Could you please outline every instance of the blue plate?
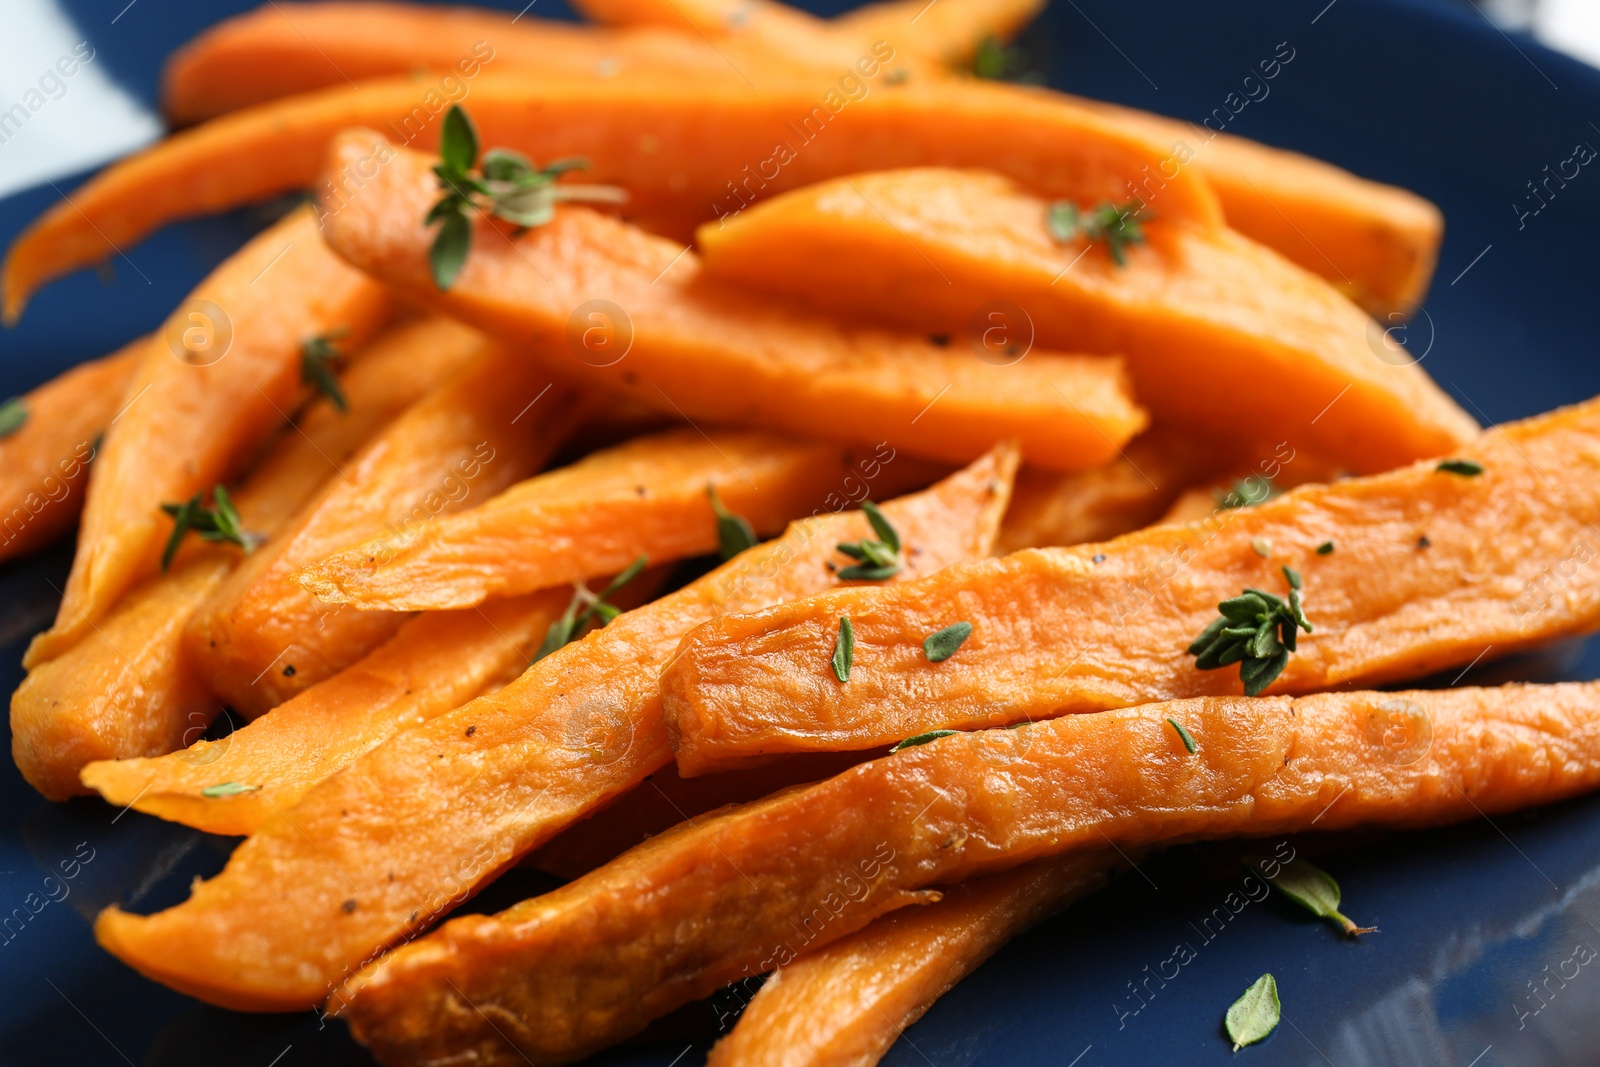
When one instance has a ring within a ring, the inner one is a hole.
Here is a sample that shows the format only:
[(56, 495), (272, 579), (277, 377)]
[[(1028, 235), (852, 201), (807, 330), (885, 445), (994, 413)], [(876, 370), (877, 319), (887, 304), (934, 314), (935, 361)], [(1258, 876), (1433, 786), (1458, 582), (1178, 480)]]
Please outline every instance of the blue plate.
[[(1296, 838), (1294, 845), (1340, 878), (1349, 914), (1382, 931), (1352, 943), (1275, 897), (1255, 901), (1234, 844), (1174, 849), (1005, 949), (907, 1031), (885, 1061), (892, 1065), (1234, 1063), (1220, 1026), (1225, 1008), (1263, 971), (1278, 977), (1286, 1020), (1266, 1042), (1237, 1054), (1239, 1063), (1489, 1067), (1497, 1064), (1600, 1064), (1600, 796), (1428, 833)], [(1293, 50), (1269, 94), (1229, 117), (1227, 130), (1307, 152), (1429, 196), (1449, 219), (1436, 285), (1404, 340), (1439, 381), (1487, 424), (1600, 394), (1600, 360), (1595, 359), (1595, 249), (1600, 248), (1600, 172), (1587, 169), (1538, 201), (1528, 191), (1580, 144), (1600, 144), (1600, 73), (1493, 28), (1469, 6), (1438, 0), (1238, 0), (1206, 4), (1128, 0), (1058, 0), (1024, 39), (1031, 65), (1059, 87), (1199, 121), (1226, 103), (1262, 59)], [(88, 800), (53, 806), (32, 793), (7, 763), (0, 771), (0, 1060), (20, 1064), (369, 1064), (340, 1026), (312, 1015), (248, 1016), (209, 1008), (141, 979), (95, 947), (88, 922), (111, 901), (144, 912), (181, 901), (192, 878), (217, 872), (233, 843)], [(0, 396), (13, 394), (154, 327), (199, 279), (262, 221), (246, 211), (164, 230), (114, 263), (111, 280), (86, 272), (45, 289), (18, 328), (0, 335)], [(139, 97), (152, 102), (160, 59), (204, 25), (251, 4), (144, 0), (111, 24), (110, 6), (65, 0), (105, 65)], [(70, 554), (66, 546), (0, 570), (0, 688), (15, 687), (23, 638), (50, 618)], [(641, 1041), (598, 1058), (605, 1064), (694, 1065), (716, 1034), (713, 1009), (694, 1004)], [(1594, 678), (1600, 649), (1575, 643), (1465, 680)], [(58, 196), (49, 185), (0, 202), (0, 239), (8, 240)], [(488, 911), (541, 887), (515, 872), (473, 903)]]

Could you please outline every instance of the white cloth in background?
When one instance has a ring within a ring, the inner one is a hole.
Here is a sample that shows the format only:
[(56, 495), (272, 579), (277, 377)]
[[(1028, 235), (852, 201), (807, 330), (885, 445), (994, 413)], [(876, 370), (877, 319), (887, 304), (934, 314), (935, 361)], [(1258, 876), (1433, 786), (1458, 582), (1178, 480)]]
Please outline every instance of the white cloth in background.
[(155, 140), (162, 131), (158, 118), (116, 85), (95, 57), (93, 35), (86, 36), (61, 10), (55, 0), (0, 0), (0, 94), (0, 196), (101, 163)]

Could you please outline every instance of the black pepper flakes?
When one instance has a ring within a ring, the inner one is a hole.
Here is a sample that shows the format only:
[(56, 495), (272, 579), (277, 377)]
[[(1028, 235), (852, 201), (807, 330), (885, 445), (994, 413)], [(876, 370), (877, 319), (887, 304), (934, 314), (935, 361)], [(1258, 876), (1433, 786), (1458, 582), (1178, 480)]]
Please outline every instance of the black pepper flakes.
[(1432, 543), (1430, 539), (1425, 535), (1421, 535), (1418, 539), (1416, 543), (1417, 550), (1424, 550), (1430, 548)]
[(284, 677), (294, 677), (296, 673), (296, 668), (291, 664), (284, 666), (282, 673)]
[(472, 737), (476, 731), (476, 724), (472, 725), (469, 725), (465, 731), (465, 736)]
[(343, 912), (349, 914), (357, 910), (358, 904), (354, 898), (344, 900), (341, 906)]

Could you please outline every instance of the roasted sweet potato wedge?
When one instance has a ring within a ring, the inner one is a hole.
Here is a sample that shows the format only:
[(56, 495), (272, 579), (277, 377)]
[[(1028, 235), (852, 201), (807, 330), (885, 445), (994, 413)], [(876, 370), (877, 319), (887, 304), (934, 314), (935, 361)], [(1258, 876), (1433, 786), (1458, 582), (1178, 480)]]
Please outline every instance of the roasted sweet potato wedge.
[[(1017, 934), (1099, 886), (1127, 864), (1113, 850), (1068, 855), (946, 888), (939, 903), (894, 911), (860, 931), (778, 968), (755, 992), (730, 1032), (707, 1056), (707, 1067), (873, 1067), (907, 1028), (956, 983), (968, 975)], [(741, 1005), (751, 983), (736, 982), (725, 996), (732, 1005)]]
[[(432, 610), (473, 606), (489, 598), (519, 594), (620, 571), (641, 555), (658, 564), (718, 552), (718, 520), (708, 489), (715, 489), (722, 505), (750, 523), (760, 536), (776, 535), (791, 520), (827, 507), (830, 494), (843, 502), (843, 483), (857, 461), (851, 449), (760, 434), (682, 428), (637, 438), (521, 483), (481, 505), (410, 532), (389, 535), (322, 559), (296, 574), (293, 579), (327, 603), (346, 603), (362, 609)], [(877, 492), (885, 496), (933, 480), (936, 472), (909, 459), (887, 466)]]
[(674, 828), (678, 824), (732, 804), (750, 803), (781, 789), (823, 780), (866, 760), (867, 756), (857, 752), (774, 760), (745, 770), (688, 779), (679, 776), (673, 763), (666, 764), (612, 802), (571, 825), (528, 855), (521, 863), (569, 880), (584, 875), (647, 839)]
[(0, 560), (10, 559), (41, 547), (72, 528), (82, 507), (87, 469), (96, 452), (96, 441), (120, 409), (126, 389), (147, 343), (148, 338), (132, 342), (112, 355), (73, 368), (9, 403), (25, 421), (0, 437)]
[(859, 41), (886, 40), (905, 53), (965, 69), (984, 40), (1009, 41), (1046, 6), (1042, 0), (945, 0), (930, 6), (923, 0), (880, 0), (844, 12), (827, 23), (833, 31)]
[[(1291, 698), (1214, 697), (1164, 703), (943, 738), (866, 763), (829, 780), (661, 835), (581, 879), (495, 915), (460, 917), (370, 966), (345, 1012), (355, 1034), (383, 1063), (430, 1062), (450, 1056), (483, 1065), (570, 1062), (640, 1029), (648, 1020), (744, 976), (785, 966), (801, 953), (835, 941), (936, 886), (1054, 855), (1175, 840), (1370, 826), (1422, 827), (1554, 801), (1600, 786), (1600, 683), (1412, 692), (1358, 692)], [(101, 939), (112, 944), (127, 919), (113, 910), (100, 921)], [(1197, 745), (1192, 754), (1168, 720), (1181, 722)]]
[[(842, 174), (913, 165), (997, 166), (1043, 195), (1087, 202), (1125, 198), (1128, 184), (1165, 165), (1175, 175), (1162, 192), (1162, 218), (1218, 227), (1222, 216), (1211, 190), (1198, 176), (1170, 164), (1166, 144), (1123, 134), (1119, 126), (1092, 110), (1043, 93), (1020, 93), (1010, 87), (939, 82), (910, 91), (879, 83), (869, 93), (817, 85), (814, 78), (781, 79), (763, 88), (691, 78), (623, 75), (596, 83), (521, 73), (483, 78), (471, 88), (470, 108), (485, 145), (516, 149), (539, 161), (580, 155), (591, 162), (585, 180), (620, 185), (630, 192), (629, 212), (685, 236), (700, 221), (738, 211), (752, 199)], [(3, 286), (5, 315), (14, 321), (33, 289), (53, 278), (130, 246), (165, 223), (315, 185), (335, 134), (354, 126), (378, 127), (419, 148), (433, 150), (449, 99), (430, 83), (404, 78), (326, 90), (241, 111), (190, 129), (107, 169), (35, 223), (8, 252)], [(852, 85), (873, 86), (893, 54), (888, 49), (842, 75)], [(371, 158), (358, 177), (333, 191), (346, 201), (381, 167)]]
[[(1066, 474), (1023, 466), (997, 543), (997, 553), (1004, 554), (1027, 548), (1071, 545), (1106, 540), (1136, 530), (1159, 519), (1185, 490), (1231, 463), (1211, 448), (1197, 447), (1192, 433), (1156, 426), (1129, 442), (1115, 461), (1090, 470)], [(1279, 458), (1269, 457), (1269, 468), (1282, 466)]]
[[(771, 603), (837, 584), (829, 562), (836, 540), (871, 536), (865, 516), (849, 511), (796, 522), (783, 537), (742, 553), (716, 571), (543, 658), (511, 685), (391, 738), (305, 794), (298, 805), (264, 823), (232, 856), (220, 876), (197, 885), (190, 901), (147, 918), (110, 910), (98, 922), (101, 944), (141, 972), (215, 1004), (251, 1010), (289, 1010), (348, 997), (346, 982), (359, 966), (395, 942), (417, 934), (526, 852), (625, 791), (671, 759), (656, 693), (656, 676), (682, 633), (699, 622), (740, 606)], [(905, 578), (989, 550), (1017, 462), (1014, 448), (1003, 447), (930, 489), (883, 505), (902, 536)]]
[(420, 222), (438, 193), (426, 156), (396, 149), (368, 131), (339, 138), (330, 170), (354, 175), (373, 151), (387, 153), (388, 161), (357, 197), (327, 215), (327, 239), (343, 256), (408, 295), (540, 356), (554, 367), (677, 410), (684, 415), (851, 442), (886, 439), (895, 449), (950, 462), (968, 462), (1003, 438), (1019, 438), (1026, 458), (1056, 469), (1076, 469), (1104, 462), (1146, 421), (1124, 387), (1120, 363), (1109, 358), (1032, 354), (1019, 362), (992, 364), (921, 338), (831, 324), (790, 305), (701, 280), (693, 252), (583, 208), (561, 209), (550, 223), (512, 239), (483, 223), (469, 259), (447, 293), (438, 291), (429, 269), (430, 233)]
[(1406, 189), (1366, 180), (1324, 161), (1185, 122), (1102, 102), (1078, 99), (1079, 103), (1165, 144), (1185, 146), (1182, 154), (1216, 191), (1229, 227), (1273, 249), (1306, 270), (1323, 277), (1380, 320), (1385, 328), (1405, 320), (1424, 299), (1431, 281), (1445, 224), (1438, 207)]
[(508, 598), (463, 611), (424, 613), (405, 622), (394, 636), (363, 659), (217, 741), (195, 740), (186, 748), (153, 757), (94, 761), (80, 775), (83, 784), (117, 807), (130, 807), (215, 834), (242, 835), (254, 832), (271, 814), (289, 809), (309, 789), (389, 737), (504, 684), (525, 669), (551, 623), (560, 617), (572, 595), (569, 589), (552, 589), (524, 597)]
[(845, 177), (784, 194), (698, 232), (706, 274), (881, 321), (961, 335), (977, 349), (1034, 342), (1047, 349), (1123, 354), (1138, 397), (1157, 419), (1196, 428), (1208, 439), (1233, 439), (1244, 429), (1259, 441), (1285, 440), (1366, 474), (1447, 451), (1476, 435), (1477, 423), (1440, 389), (1402, 347), (1329, 284), (1238, 234), (1174, 228), (1125, 253), (1125, 265), (1080, 240), (1060, 244), (1047, 229), (1049, 204), (994, 173), (931, 168)]
[[(163, 73), (163, 103), (170, 121), (182, 125), (300, 93), (435, 70), (434, 89), (455, 99), (470, 93), (478, 76), (508, 69), (594, 80), (642, 72), (745, 83), (739, 73), (755, 59), (736, 45), (718, 47), (700, 37), (654, 29), (618, 31), (525, 15), (513, 20), (503, 12), (468, 7), (374, 2), (272, 3), (214, 25), (172, 55)], [(783, 58), (764, 48), (762, 64), (784, 64)], [(860, 51), (834, 58), (847, 66)]]
[[(889, 745), (928, 729), (998, 725), (1167, 698), (1240, 691), (1239, 669), (1198, 670), (1188, 647), (1217, 615), (1219, 603), (1253, 586), (1287, 598), (1286, 565), (1303, 574), (1305, 611), (1313, 625), (1272, 687), (1295, 693), (1414, 677), (1600, 626), (1600, 583), (1591, 579), (1600, 509), (1600, 399), (1488, 431), (1461, 453), (1468, 466), (1427, 461), (1388, 474), (1304, 487), (1253, 507), (1219, 511), (1202, 523), (1156, 527), (1097, 545), (1020, 552), (1000, 559), (957, 565), (927, 581), (893, 589), (841, 590), (751, 615), (728, 615), (690, 634), (661, 681), (681, 771), (692, 775), (761, 754)], [(854, 621), (855, 671), (842, 686), (827, 669), (839, 616)], [(972, 623), (972, 634), (952, 658), (931, 664), (922, 649), (926, 636), (959, 620)]]
[(380, 434), (306, 505), (276, 540), (249, 556), (207, 600), (189, 622), (185, 637), (188, 653), (214, 693), (250, 719), (356, 662), (394, 633), (406, 616), (397, 612), (365, 612), (325, 605), (290, 580), (293, 574), (331, 552), (388, 531), (405, 533), (423, 528), (438, 515), (460, 510), (474, 499), (487, 499), (539, 468), (585, 416), (591, 401), (567, 380), (544, 373), (520, 353), (491, 344), (441, 388), (414, 405)]
[(61, 654), (96, 624), (131, 586), (154, 572), (173, 521), (160, 510), (163, 502), (181, 502), (234, 475), (274, 428), (280, 426), (308, 395), (302, 376), (302, 344), (314, 337), (341, 332), (346, 344), (359, 345), (390, 316), (391, 301), (383, 287), (329, 253), (317, 237), (317, 220), (309, 210), (298, 210), (258, 236), (218, 267), (180, 306), (146, 347), (126, 392), (121, 413), (108, 428), (96, 461), (98, 474), (88, 489), (76, 555), (55, 624), (31, 644), (24, 661), (29, 668)]
[[(171, 570), (137, 587), (86, 637), (61, 656), (33, 669), (11, 698), (12, 756), (28, 782), (53, 800), (85, 791), (78, 773), (88, 761), (161, 755), (199, 740), (217, 710), (217, 703), (181, 648), (183, 628), (196, 609), (239, 561), (236, 548), (190, 544), (181, 549)], [(348, 409), (342, 412), (325, 399), (308, 406), (294, 428), (285, 429), (232, 496), (247, 531), (270, 538), (365, 441), (451, 371), (463, 358), (471, 332), (446, 320), (424, 320), (393, 327), (375, 339), (338, 378)]]

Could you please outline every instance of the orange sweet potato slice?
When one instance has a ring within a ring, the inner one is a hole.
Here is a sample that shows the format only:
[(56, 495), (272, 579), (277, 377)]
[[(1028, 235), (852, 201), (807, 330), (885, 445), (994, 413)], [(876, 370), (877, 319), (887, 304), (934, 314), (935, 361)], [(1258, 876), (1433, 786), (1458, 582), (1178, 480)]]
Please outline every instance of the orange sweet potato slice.
[[(832, 586), (839, 580), (828, 565), (835, 541), (871, 535), (862, 513), (848, 512), (801, 520), (778, 539), (748, 550), (705, 577), (545, 657), (508, 687), (397, 735), (309, 791), (295, 807), (267, 821), (235, 851), (219, 877), (197, 884), (189, 902), (148, 917), (108, 910), (97, 924), (102, 945), (141, 972), (210, 1002), (241, 1009), (286, 1010), (346, 999), (346, 981), (365, 960), (426, 927), (523, 854), (635, 785), (671, 759), (656, 693), (656, 676), (685, 630), (728, 609), (775, 602)], [(930, 489), (883, 505), (902, 535), (906, 565), (901, 577), (930, 573), (950, 561), (988, 551), (1016, 464), (1015, 448), (1002, 448)]]
[[(190, 616), (239, 561), (233, 547), (190, 544), (181, 549), (171, 571), (137, 586), (90, 634), (59, 657), (33, 669), (12, 697), (10, 714), (13, 759), (31, 785), (54, 800), (85, 791), (77, 776), (90, 760), (160, 755), (196, 741), (206, 730), (218, 706), (181, 647), (183, 629)], [(270, 538), (359, 446), (460, 363), (474, 334), (446, 320), (424, 320), (393, 327), (357, 353), (360, 358), (339, 376), (348, 409), (342, 413), (324, 399), (308, 407), (294, 428), (286, 429), (232, 495), (246, 530)]]
[[(1041, 93), (1020, 95), (1006, 86), (930, 83), (916, 88), (879, 85), (867, 93), (817, 86), (814, 78), (781, 78), (758, 90), (746, 83), (642, 74), (597, 82), (523, 73), (482, 77), (471, 89), (470, 108), (485, 145), (517, 149), (540, 161), (580, 155), (591, 162), (583, 180), (622, 185), (630, 194), (628, 210), (640, 217), (676, 220), (675, 230), (739, 210), (748, 200), (841, 174), (913, 165), (994, 166), (1044, 194), (1087, 202), (1126, 197), (1126, 186), (1167, 160), (1166, 145), (1123, 134), (1117, 124), (1082, 106)], [(381, 127), (416, 148), (434, 149), (449, 98), (429, 83), (397, 78), (320, 91), (238, 112), (188, 130), (108, 168), (36, 222), (8, 252), (3, 289), (5, 316), (13, 322), (33, 290), (54, 277), (100, 260), (168, 223), (314, 185), (336, 134), (353, 126)], [(1220, 209), (1203, 179), (1167, 164), (1174, 177), (1162, 191), (1162, 218), (1220, 226)], [(374, 158), (336, 194), (349, 201), (379, 167)], [(870, 55), (866, 72), (849, 75), (867, 86), (879, 80), (887, 55)]]
[(773, 41), (801, 36), (817, 36), (826, 32), (827, 21), (799, 9), (771, 0), (682, 0), (577, 0), (574, 6), (586, 19), (612, 26), (653, 26), (719, 38), (747, 36)]
[(233, 475), (272, 430), (282, 424), (308, 394), (302, 378), (302, 344), (308, 339), (342, 330), (347, 344), (360, 344), (389, 317), (392, 302), (381, 286), (330, 254), (317, 237), (317, 220), (309, 210), (299, 210), (249, 242), (201, 283), (144, 349), (124, 399), (124, 408), (107, 430), (84, 506), (77, 551), (54, 626), (31, 643), (24, 662), (29, 668), (61, 654), (99, 621), (134, 583), (154, 572), (173, 521), (160, 510), (162, 502), (182, 502)]
[[(185, 749), (152, 758), (94, 762), (83, 769), (81, 781), (115, 806), (127, 806), (215, 834), (251, 834), (272, 814), (290, 809), (307, 790), (397, 733), (502, 686), (521, 672), (571, 598), (571, 589), (561, 588), (491, 602), (478, 609), (424, 613), (405, 622), (391, 639), (351, 667), (310, 688), (218, 741), (198, 740)], [(229, 782), (243, 791), (216, 792)]]
[[(382, 3), (325, 2), (310, 4), (269, 4), (212, 26), (171, 56), (164, 70), (162, 92), (165, 111), (174, 124), (187, 124), (294, 94), (431, 70), (439, 73), (432, 85), (443, 95), (469, 96), (479, 75), (510, 69), (596, 80), (644, 71), (743, 82), (739, 71), (753, 60), (736, 47), (728, 54), (702, 38), (657, 30), (616, 31), (526, 16), (512, 20), (504, 12), (464, 7)], [(764, 65), (783, 60), (771, 53), (762, 57)]]
[[(1565, 685), (1252, 698), (1196, 698), (943, 738), (866, 763), (829, 780), (661, 835), (575, 882), (494, 915), (460, 917), (373, 964), (356, 982), (357, 994), (344, 1012), (356, 1036), (383, 1062), (565, 1063), (641, 1029), (648, 1020), (744, 976), (783, 967), (801, 953), (835, 941), (932, 887), (1051, 856), (1176, 840), (1371, 826), (1420, 828), (1559, 800), (1600, 785), (1600, 682)], [(101, 940), (113, 943), (126, 920), (113, 910), (100, 921)], [(1404, 746), (1385, 744), (1397, 723), (1413, 730)], [(1197, 745), (1191, 755), (1168, 719), (1182, 723)]]
[(756, 992), (730, 1032), (706, 1057), (710, 1067), (873, 1067), (907, 1028), (956, 983), (974, 971), (1010, 939), (1075, 900), (1096, 889), (1127, 864), (1112, 850), (1073, 854), (952, 886), (938, 903), (895, 911), (860, 931), (778, 968)]
[(569, 382), (542, 372), (519, 352), (492, 345), (460, 370), (446, 385), (413, 406), (366, 446), (294, 519), (279, 537), (247, 558), (190, 619), (185, 636), (187, 651), (215, 694), (250, 719), (357, 661), (392, 635), (406, 617), (399, 612), (365, 612), (323, 605), (289, 578), (305, 566), (335, 551), (389, 530), (404, 532), (421, 529), (436, 516), (463, 509), (473, 499), (487, 499), (541, 467), (593, 405)]
[(862, 41), (887, 40), (906, 53), (954, 66), (966, 67), (984, 39), (1009, 40), (1044, 8), (1044, 0), (944, 0), (932, 5), (923, 0), (881, 0), (846, 11), (828, 23), (830, 29), (843, 36)]
[(802, 299), (827, 308), (957, 334), (979, 345), (996, 327), (1026, 334), (1044, 348), (1123, 354), (1139, 397), (1157, 418), (1201, 429), (1208, 438), (1237, 436), (1243, 428), (1263, 441), (1287, 440), (1365, 474), (1447, 451), (1475, 434), (1478, 426), (1387, 334), (1329, 284), (1237, 234), (1173, 228), (1126, 253), (1126, 267), (1080, 241), (1059, 244), (1046, 229), (1047, 203), (996, 174), (938, 168), (858, 175), (790, 192), (753, 207), (727, 223), (700, 228), (706, 274)]
[(338, 139), (331, 172), (356, 174), (372, 152), (387, 153), (388, 162), (349, 203), (327, 213), (327, 238), (338, 252), (399, 290), (575, 373), (697, 418), (740, 423), (854, 443), (868, 434), (914, 454), (955, 462), (968, 462), (1003, 438), (1018, 438), (1029, 460), (1063, 470), (1106, 462), (1145, 419), (1123, 386), (1120, 363), (1108, 358), (1031, 354), (1025, 359), (994, 364), (913, 336), (831, 324), (783, 303), (701, 280), (696, 257), (680, 246), (583, 208), (562, 209), (550, 223), (512, 239), (481, 223), (469, 260), (447, 293), (437, 290), (429, 270), (430, 233), (420, 222), (438, 193), (426, 156), (395, 149), (364, 130)]
[[(635, 439), (519, 484), (480, 506), (440, 520), (411, 535), (389, 535), (330, 556), (297, 573), (293, 579), (327, 603), (346, 603), (362, 609), (427, 610), (468, 607), (490, 598), (524, 593), (621, 570), (641, 555), (658, 564), (718, 552), (718, 523), (707, 488), (713, 486), (723, 506), (748, 521), (759, 536), (774, 536), (791, 520), (824, 507), (827, 496), (840, 493), (857, 460), (850, 449), (759, 434), (681, 428)], [(933, 480), (927, 466), (906, 460), (884, 469), (892, 484), (878, 484), (879, 495), (892, 495), (909, 484)]]
[[(1091, 470), (1065, 474), (1025, 466), (1020, 472), (997, 544), (997, 553), (1004, 554), (1027, 548), (1070, 545), (1106, 540), (1139, 529), (1157, 520), (1188, 487), (1227, 466), (1226, 449), (1198, 446), (1194, 433), (1157, 426), (1133, 439), (1115, 461)], [(1269, 455), (1269, 465), (1282, 463)]]
[(1215, 189), (1229, 226), (1330, 282), (1389, 327), (1403, 321), (1426, 297), (1443, 234), (1443, 218), (1437, 206), (1410, 191), (1361, 178), (1324, 161), (1185, 122), (1111, 104), (1079, 99), (1079, 103), (1164, 144), (1185, 146), (1189, 164)]
[(612, 802), (571, 825), (528, 855), (521, 863), (569, 880), (586, 874), (643, 841), (670, 830), (682, 822), (732, 804), (749, 803), (781, 789), (822, 780), (864, 761), (867, 757), (857, 752), (774, 760), (749, 769), (688, 779), (679, 776), (673, 763), (666, 764)]
[(96, 451), (96, 441), (122, 405), (127, 382), (131, 379), (148, 339), (141, 339), (106, 357), (73, 368), (17, 399), (26, 421), (0, 439), (0, 561), (25, 554), (47, 544), (73, 527), (83, 504), (85, 475)]
[[(1600, 623), (1600, 583), (1582, 577), (1595, 558), (1595, 523), (1600, 520), (1600, 403), (1599, 399), (1489, 431), (1462, 452), (1484, 468), (1476, 477), (1439, 469), (1432, 460), (1379, 476), (1306, 486), (1257, 506), (1219, 511), (1203, 523), (1152, 528), (1097, 545), (1019, 552), (1001, 559), (956, 565), (925, 582), (889, 589), (841, 590), (751, 615), (726, 616), (690, 635), (661, 682), (681, 769), (690, 775), (761, 754), (888, 745), (933, 728), (994, 725), (1162, 699), (1240, 691), (1238, 668), (1199, 671), (1186, 649), (1217, 615), (1217, 604), (1251, 586), (1288, 596), (1284, 565), (1304, 575), (1305, 610), (1316, 630), (1305, 635), (1272, 688), (1293, 693), (1409, 678), (1593, 628)], [(856, 669), (843, 687), (826, 670), (838, 616), (855, 621)], [(972, 636), (945, 662), (929, 663), (921, 644), (930, 633), (960, 620), (972, 622)]]

